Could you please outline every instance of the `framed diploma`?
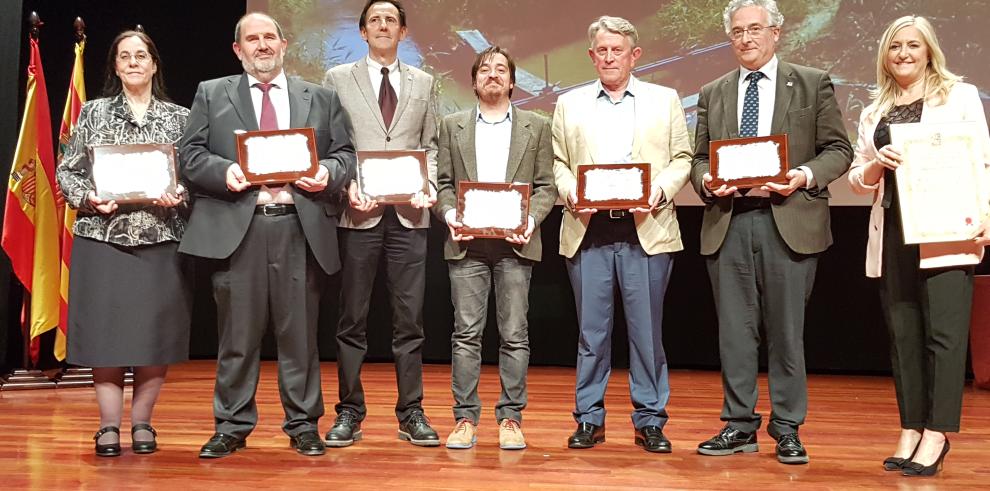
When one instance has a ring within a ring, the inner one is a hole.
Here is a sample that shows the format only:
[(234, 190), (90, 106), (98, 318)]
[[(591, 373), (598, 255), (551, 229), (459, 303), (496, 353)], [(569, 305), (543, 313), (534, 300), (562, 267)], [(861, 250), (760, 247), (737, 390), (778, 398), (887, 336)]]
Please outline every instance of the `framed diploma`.
[(166, 193), (176, 194), (177, 183), (174, 145), (170, 143), (154, 144), (97, 145), (89, 147), (96, 195), (105, 200), (113, 199), (119, 203), (136, 203), (151, 202)]
[(254, 185), (292, 182), (302, 177), (316, 177), (318, 161), (315, 142), (315, 131), (311, 128), (295, 128), (285, 130), (257, 131), (236, 133), (239, 163), (247, 180)]
[(740, 188), (755, 188), (769, 182), (784, 184), (789, 182), (785, 175), (789, 169), (788, 154), (788, 140), (786, 134), (761, 137), (743, 138), (711, 141), (709, 146), (710, 172), (713, 179), (710, 187), (715, 190), (723, 184)]
[(619, 163), (615, 164), (586, 164), (578, 165), (577, 182), (578, 180), (576, 208), (613, 209), (648, 208), (651, 189), (651, 172), (649, 163)]
[(357, 181), (360, 192), (365, 196), (382, 204), (407, 204), (418, 192), (429, 193), (429, 182), (425, 150), (411, 150), (409, 151), (357, 151)]
[(458, 198), (456, 216), (458, 221), (464, 225), (460, 233), (478, 238), (505, 238), (515, 234), (524, 234), (528, 226), (529, 202), (532, 188), (531, 184), (507, 183), (488, 183), (465, 181), (458, 181), (457, 192)]
[(983, 159), (983, 143), (988, 137), (976, 122), (954, 123), (915, 123), (891, 125), (891, 142), (902, 150), (903, 163), (895, 172), (905, 243), (909, 244), (939, 242), (966, 241), (974, 237), (982, 221), (990, 212), (986, 190), (987, 171)]

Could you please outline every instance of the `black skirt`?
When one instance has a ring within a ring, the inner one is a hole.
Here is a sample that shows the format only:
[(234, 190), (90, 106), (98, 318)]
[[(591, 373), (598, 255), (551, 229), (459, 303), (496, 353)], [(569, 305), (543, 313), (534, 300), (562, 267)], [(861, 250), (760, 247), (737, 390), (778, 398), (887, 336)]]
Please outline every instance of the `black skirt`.
[(123, 367), (171, 364), (188, 359), (192, 294), (185, 260), (177, 252), (178, 243), (172, 242), (136, 247), (120, 246), (77, 236), (73, 243), (69, 289), (67, 359), (69, 363), (90, 367)]

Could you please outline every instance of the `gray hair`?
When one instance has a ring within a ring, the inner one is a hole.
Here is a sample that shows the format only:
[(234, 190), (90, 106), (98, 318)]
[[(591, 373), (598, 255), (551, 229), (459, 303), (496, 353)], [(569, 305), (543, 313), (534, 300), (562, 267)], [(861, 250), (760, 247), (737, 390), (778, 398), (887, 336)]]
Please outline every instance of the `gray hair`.
[(594, 47), (596, 36), (598, 32), (603, 30), (609, 32), (622, 35), (629, 39), (634, 48), (637, 44), (639, 37), (636, 29), (630, 21), (620, 17), (606, 16), (602, 16), (590, 24), (588, 31), (588, 36), (592, 47)]
[(249, 12), (242, 16), (235, 25), (234, 38), (234, 42), (236, 43), (240, 41), (241, 26), (248, 17), (257, 16), (266, 18), (274, 24), (280, 40), (284, 40), (285, 38), (283, 31), (278, 21), (268, 14), (263, 12)]
[(742, 8), (754, 6), (763, 8), (767, 12), (769, 25), (773, 25), (781, 28), (785, 19), (779, 10), (775, 0), (731, 0), (723, 12), (723, 21), (726, 34), (729, 34), (731, 30), (731, 19), (733, 14)]

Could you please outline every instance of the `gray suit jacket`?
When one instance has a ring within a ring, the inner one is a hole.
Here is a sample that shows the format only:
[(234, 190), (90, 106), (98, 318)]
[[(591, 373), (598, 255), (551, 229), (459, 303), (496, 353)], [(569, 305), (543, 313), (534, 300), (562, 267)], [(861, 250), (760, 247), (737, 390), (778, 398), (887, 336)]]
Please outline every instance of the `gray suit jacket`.
[[(813, 189), (801, 189), (786, 197), (771, 192), (771, 208), (778, 231), (790, 249), (801, 254), (811, 254), (824, 251), (832, 244), (827, 185), (847, 171), (852, 160), (852, 150), (834, 94), (832, 83), (826, 71), (780, 62), (778, 66), (774, 112), (772, 117), (771, 134), (788, 134), (789, 168), (805, 166), (811, 169), (816, 185)], [(692, 165), (691, 182), (706, 204), (701, 233), (701, 255), (716, 254), (724, 240), (732, 214), (732, 197), (716, 198), (703, 191), (703, 175), (709, 171), (709, 141), (738, 137), (738, 87), (740, 70), (737, 69), (702, 87), (698, 103), (695, 153)]]
[[(505, 183), (532, 183), (529, 214), (534, 218), (535, 228), (529, 243), (522, 246), (514, 245), (515, 252), (521, 257), (540, 262), (542, 255), (540, 225), (554, 205), (557, 195), (553, 172), (553, 152), (549, 119), (532, 112), (513, 108), (511, 138), (507, 163)], [(438, 158), (438, 202), (434, 207), (435, 212), (442, 222), (447, 211), (457, 207), (457, 183), (462, 180), (478, 181), (475, 141), (475, 132), (478, 115), (477, 108), (445, 116), (441, 124)], [(448, 232), (444, 248), (444, 258), (450, 260), (463, 259), (471, 242), (454, 242)]]
[[(223, 259), (229, 257), (241, 243), (251, 222), (259, 191), (257, 185), (239, 193), (232, 193), (226, 186), (226, 170), (238, 161), (234, 130), (258, 130), (258, 123), (253, 106), (246, 75), (240, 74), (203, 82), (199, 84), (179, 148), (182, 175), (189, 183), (193, 201), (191, 217), (179, 248), (180, 252), (206, 258)], [(314, 84), (289, 78), (287, 87), (290, 109), (290, 128), (312, 127), (315, 131), (319, 163), (329, 170), (329, 181), (326, 189), (318, 193), (311, 193), (290, 187), (304, 235), (317, 261), (326, 273), (331, 274), (340, 269), (340, 263), (335, 230), (338, 211), (332, 196), (338, 193), (353, 176), (355, 162), (354, 151), (348, 136), (349, 124), (335, 92)]]
[[(432, 187), (436, 188), (437, 123), (435, 94), (432, 76), (420, 70), (400, 62), (399, 67), (402, 78), (399, 91), (397, 108), (390, 127), (386, 129), (368, 72), (367, 58), (363, 57), (356, 62), (337, 66), (327, 71), (323, 83), (325, 87), (335, 89), (352, 123), (350, 135), (356, 150), (369, 151), (426, 149), (429, 177)], [(340, 223), (340, 227), (363, 229), (374, 227), (380, 221), (384, 208), (380, 206), (368, 212), (361, 212), (346, 205), (346, 200)], [(409, 205), (396, 205), (395, 210), (401, 223), (408, 228), (429, 228), (429, 212), (425, 209), (417, 209)]]

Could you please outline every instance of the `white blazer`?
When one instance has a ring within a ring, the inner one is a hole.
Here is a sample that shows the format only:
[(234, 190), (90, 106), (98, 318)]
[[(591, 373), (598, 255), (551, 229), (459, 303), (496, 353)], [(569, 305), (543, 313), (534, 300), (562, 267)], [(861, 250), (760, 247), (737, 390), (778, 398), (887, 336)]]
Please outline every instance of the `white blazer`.
[[(884, 191), (884, 180), (882, 176), (876, 184), (870, 185), (863, 181), (864, 167), (877, 157), (877, 149), (874, 143), (874, 132), (880, 120), (880, 116), (873, 116), (872, 105), (863, 110), (859, 125), (855, 157), (847, 177), (853, 191), (860, 194), (875, 193), (871, 210), (866, 258), (866, 276), (879, 278), (882, 270), (882, 255), (884, 210), (881, 205)], [(984, 163), (990, 167), (990, 138), (982, 102), (975, 86), (959, 82), (953, 86), (944, 104), (932, 105), (927, 100), (924, 105), (921, 122), (949, 122), (974, 121), (982, 125)], [(983, 248), (969, 241), (959, 242), (920, 244), (920, 268), (933, 268), (962, 265), (979, 264), (983, 256)], [(990, 200), (990, 196), (984, 196), (983, 200)]]

